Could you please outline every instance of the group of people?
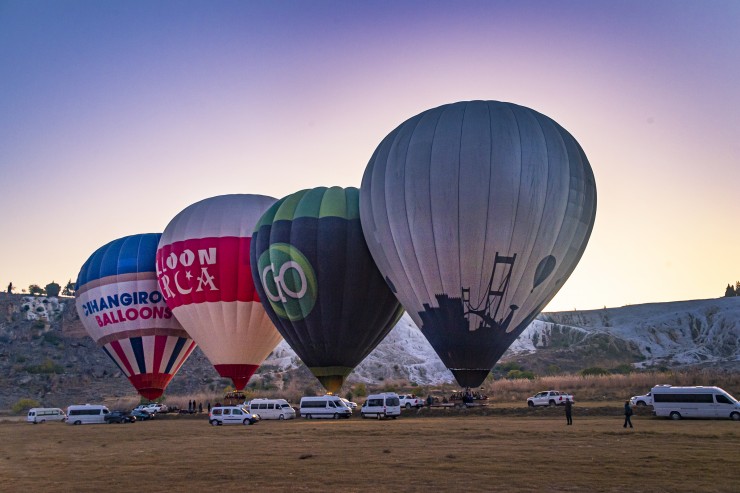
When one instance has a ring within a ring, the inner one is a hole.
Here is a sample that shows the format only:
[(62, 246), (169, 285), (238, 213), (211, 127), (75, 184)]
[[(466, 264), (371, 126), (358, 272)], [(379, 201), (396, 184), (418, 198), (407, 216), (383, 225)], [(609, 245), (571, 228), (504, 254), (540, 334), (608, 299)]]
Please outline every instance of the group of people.
[[(202, 414), (203, 410), (203, 406), (202, 402), (198, 403), (194, 400), (189, 400), (188, 403), (188, 412), (193, 413), (197, 412)], [(210, 400), (207, 404), (207, 410), (210, 414), (211, 407)]]
[[(623, 427), (626, 428), (628, 427), (633, 428), (633, 425), (631, 421), (631, 416), (633, 415), (633, 411), (629, 401), (625, 401), (624, 408), (624, 413), (625, 419)], [(572, 425), (572, 400), (568, 399), (565, 404), (566, 425)]]

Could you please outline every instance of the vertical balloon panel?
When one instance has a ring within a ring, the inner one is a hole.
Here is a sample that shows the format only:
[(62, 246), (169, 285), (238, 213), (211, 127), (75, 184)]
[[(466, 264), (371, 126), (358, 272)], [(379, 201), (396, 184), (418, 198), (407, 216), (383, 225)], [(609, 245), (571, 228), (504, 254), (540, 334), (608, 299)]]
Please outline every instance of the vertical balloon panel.
[(371, 254), (397, 296), (442, 359), (462, 386), (479, 386), (495, 362), (561, 287), (582, 255), (592, 230), (596, 207), (595, 179), (584, 153), (573, 137), (550, 118), (522, 106), (492, 101), (472, 101), (446, 105), (423, 112), (400, 125), (381, 142), (366, 168), (361, 189), (361, 221)]

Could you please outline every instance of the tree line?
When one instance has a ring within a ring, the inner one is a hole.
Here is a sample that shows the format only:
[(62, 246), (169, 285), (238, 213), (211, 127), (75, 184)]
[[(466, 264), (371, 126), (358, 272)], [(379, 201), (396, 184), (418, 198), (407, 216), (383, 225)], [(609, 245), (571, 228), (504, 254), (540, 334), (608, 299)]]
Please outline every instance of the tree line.
[(740, 281), (736, 281), (735, 285), (729, 284), (727, 285), (724, 297), (729, 297), (740, 296)]
[[(70, 279), (63, 289), (58, 283), (53, 281), (42, 288), (41, 286), (34, 284), (29, 285), (28, 289), (23, 289), (22, 292), (37, 296), (42, 296), (57, 297), (60, 293), (64, 296), (74, 296), (75, 292), (75, 284)], [(16, 289), (12, 282), (7, 286), (7, 293), (10, 294)]]

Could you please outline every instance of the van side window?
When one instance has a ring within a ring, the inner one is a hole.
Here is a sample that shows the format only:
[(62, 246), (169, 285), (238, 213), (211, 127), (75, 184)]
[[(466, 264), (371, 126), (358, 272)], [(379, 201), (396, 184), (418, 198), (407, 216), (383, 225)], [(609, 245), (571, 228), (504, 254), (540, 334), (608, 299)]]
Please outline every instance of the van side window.
[(729, 399), (725, 396), (720, 394), (715, 394), (715, 396), (717, 403), (726, 404), (732, 404)]
[(234, 415), (241, 415), (243, 414), (241, 410), (237, 409), (234, 409), (232, 413)]
[(335, 408), (336, 406), (333, 401), (328, 401), (329, 405), (329, 407)]
[(229, 415), (231, 414), (231, 410), (229, 409), (224, 409), (223, 411), (223, 415)]
[(267, 409), (274, 409), (274, 404), (270, 403), (271, 404), (267, 404)]

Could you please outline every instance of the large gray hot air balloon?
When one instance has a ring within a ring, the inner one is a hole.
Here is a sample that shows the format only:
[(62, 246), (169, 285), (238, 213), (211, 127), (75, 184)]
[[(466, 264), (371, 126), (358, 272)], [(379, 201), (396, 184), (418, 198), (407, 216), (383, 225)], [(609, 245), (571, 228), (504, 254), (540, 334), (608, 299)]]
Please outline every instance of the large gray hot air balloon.
[(360, 208), (362, 228), (372, 255), (390, 287), (461, 386), (479, 386), (498, 359), (562, 286), (581, 258), (593, 227), (596, 209), (596, 183), (587, 158), (576, 140), (553, 120), (524, 106), (494, 101), (470, 101), (445, 105), (424, 112), (402, 123), (379, 144), (366, 169), (361, 185)]

